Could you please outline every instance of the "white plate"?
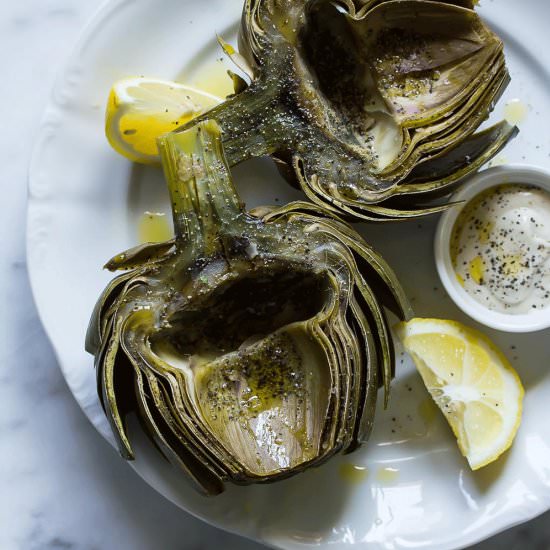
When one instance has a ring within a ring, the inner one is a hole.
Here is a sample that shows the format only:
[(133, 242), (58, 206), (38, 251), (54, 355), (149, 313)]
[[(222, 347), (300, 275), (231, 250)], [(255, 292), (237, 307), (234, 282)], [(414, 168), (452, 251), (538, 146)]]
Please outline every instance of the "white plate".
[[(548, 420), (550, 333), (528, 335), (491, 334), (519, 370), (527, 390), (525, 416), (514, 448), (500, 462), (476, 474), (470, 472), (442, 418), (429, 412), (427, 396), (411, 364), (401, 356), (389, 411), (379, 410), (374, 436), (365, 447), (351, 456), (335, 458), (325, 466), (272, 486), (232, 487), (224, 495), (211, 499), (200, 498), (145, 442), (138, 445), (138, 460), (132, 465), (145, 480), (179, 506), (213, 524), (280, 548), (292, 549), (311, 544), (331, 544), (331, 548), (391, 549), (420, 548), (443, 550), (462, 547), (537, 515), (550, 507), (550, 424)], [(118, 78), (143, 74), (162, 78), (189, 77), (201, 63), (221, 57), (215, 41), (215, 31), (233, 41), (243, 0), (114, 0), (105, 5), (86, 32), (56, 86), (42, 125), (31, 167), (28, 230), (28, 262), (37, 305), (70, 388), (92, 422), (107, 439), (113, 440), (96, 397), (92, 359), (83, 349), (85, 331), (94, 302), (112, 275), (99, 270), (105, 259), (137, 243), (137, 222), (143, 210), (166, 210), (166, 193), (159, 170), (132, 165), (112, 152), (103, 135), (103, 111), (110, 85)], [(550, 77), (545, 56), (550, 49), (550, 4), (543, 0), (485, 2), (481, 11), (506, 41), (513, 82), (504, 99), (517, 97), (531, 106), (520, 136), (505, 152), (507, 160), (549, 166)], [(420, 222), (364, 227), (365, 236), (392, 262), (420, 315), (466, 320), (439, 286), (431, 251), (436, 218)], [(279, 177), (268, 159), (249, 163), (234, 170), (239, 188), (250, 206), (298, 197)], [(340, 477), (342, 463), (367, 467), (367, 478), (355, 484)], [(502, 115), (502, 102), (494, 115)], [(395, 469), (393, 476), (382, 469)]]

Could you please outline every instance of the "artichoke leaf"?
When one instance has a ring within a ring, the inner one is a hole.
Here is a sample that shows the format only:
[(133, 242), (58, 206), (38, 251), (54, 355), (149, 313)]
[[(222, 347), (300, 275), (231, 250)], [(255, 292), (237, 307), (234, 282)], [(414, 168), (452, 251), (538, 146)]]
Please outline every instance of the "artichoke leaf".
[(465, 137), (471, 135), (488, 116), (482, 107), (478, 109), (478, 105), (496, 103), (509, 81), (508, 75), (502, 73), (499, 65), (495, 63), (488, 75), (492, 80), (487, 89), (481, 87), (454, 112), (443, 120), (428, 127), (417, 129), (410, 134), (409, 145), (393, 163), (385, 167), (380, 173), (386, 177), (392, 177), (392, 171), (398, 171), (409, 174), (412, 169), (427, 157), (445, 148), (460, 144)]
[(407, 180), (409, 183), (404, 185), (403, 195), (407, 195), (411, 193), (428, 193), (443, 186), (450, 185), (467, 176), (473, 169), (477, 170), (502, 150), (505, 146), (518, 132), (517, 128), (504, 121), (496, 125), (469, 137), (458, 146), (448, 151), (443, 151), (415, 167)]
[[(366, 397), (359, 401), (355, 423), (353, 438), (353, 443), (345, 452), (353, 452), (359, 445), (368, 440), (373, 428), (376, 406), (376, 396), (371, 393), (365, 393), (364, 388), (366, 387), (379, 385), (379, 373), (377, 369), (372, 369), (366, 372), (361, 372), (359, 394)], [(356, 333), (368, 344), (360, 350), (363, 356), (361, 360), (367, 363), (376, 363), (378, 360), (376, 354), (376, 345), (373, 336), (374, 331), (371, 324), (367, 319), (354, 295), (351, 302)]]
[[(353, 251), (356, 262), (361, 265), (361, 272), (368, 273), (368, 278), (377, 295), (385, 296), (384, 304), (398, 317), (409, 319), (413, 316), (412, 306), (403, 291), (396, 276), (384, 258), (362, 239), (357, 239), (357, 233), (347, 224), (343, 220), (335, 218), (330, 211), (311, 203), (298, 201), (266, 212), (263, 217), (263, 221), (272, 221), (283, 214), (286, 216), (291, 215), (310, 222), (309, 231), (319, 230), (332, 232), (342, 243)], [(322, 216), (322, 220), (318, 219)]]
[[(309, 179), (303, 167), (299, 173), (299, 181), (303, 183), (303, 189), (307, 197), (315, 203), (329, 210), (333, 210), (335, 214), (344, 215), (352, 219), (370, 222), (390, 222), (418, 217), (419, 213), (419, 209), (409, 210), (402, 208), (395, 208), (385, 207), (382, 203), (378, 204), (369, 203), (365, 205), (358, 200), (354, 200), (335, 192), (333, 196), (328, 195), (324, 193), (322, 188), (318, 185), (320, 180), (314, 173)], [(423, 215), (438, 213), (447, 210), (450, 205), (443, 204), (425, 208), (421, 211)], [(392, 194), (385, 193), (381, 196), (392, 196)], [(297, 164), (301, 164), (298, 159)]]
[(112, 280), (102, 294), (101, 299), (97, 301), (91, 316), (90, 322), (86, 333), (85, 346), (86, 351), (94, 355), (98, 352), (101, 345), (102, 335), (107, 332), (107, 323), (111, 322), (112, 318), (106, 315), (106, 312), (115, 300), (120, 290), (128, 281), (132, 279), (132, 273), (125, 273)]
[(145, 263), (153, 263), (161, 259), (170, 252), (174, 245), (174, 240), (161, 243), (144, 243), (115, 256), (106, 263), (104, 267), (110, 271), (126, 271), (142, 265)]
[[(150, 317), (151, 312), (146, 310), (138, 312), (127, 319), (121, 342), (126, 355), (136, 370), (141, 369), (147, 378), (151, 396), (157, 409), (166, 425), (170, 428), (173, 434), (187, 450), (191, 454), (195, 455), (198, 461), (213, 470), (220, 478), (225, 472), (220, 467), (222, 457), (227, 458), (216, 446), (217, 440), (210, 440), (208, 446), (200, 444), (205, 440), (204, 434), (197, 434), (197, 430), (193, 422), (188, 421), (189, 415), (185, 412), (179, 389), (178, 369), (166, 362), (154, 354), (147, 339), (147, 327), (151, 321)], [(166, 393), (170, 394), (168, 399)]]
[(168, 461), (178, 467), (185, 473), (185, 477), (193, 488), (205, 496), (214, 496), (223, 492), (223, 482), (214, 475), (191, 455), (189, 454), (187, 449), (182, 447), (180, 443), (166, 426), (161, 416), (152, 403), (150, 397), (152, 390), (148, 386), (142, 373), (137, 370), (136, 375), (136, 395), (138, 396), (139, 418), (147, 434), (155, 446)]
[(438, 119), (453, 109), (474, 91), (485, 85), (484, 80), (477, 78), (479, 74), (484, 74), (486, 65), (494, 56), (500, 45), (498, 38), (481, 23), (474, 11), (430, 1), (404, 0), (400, 2), (391, 1), (381, 4), (370, 12), (363, 22), (368, 27), (360, 32), (362, 49), (366, 52), (367, 62), (374, 71), (377, 88), (390, 106), (399, 123), (408, 127), (421, 126)]

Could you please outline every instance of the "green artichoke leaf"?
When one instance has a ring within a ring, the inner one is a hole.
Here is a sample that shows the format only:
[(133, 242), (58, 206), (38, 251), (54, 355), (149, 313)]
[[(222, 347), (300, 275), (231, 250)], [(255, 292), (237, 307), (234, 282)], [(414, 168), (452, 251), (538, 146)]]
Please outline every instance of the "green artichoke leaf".
[[(379, 222), (440, 212), (446, 205), (429, 205), (429, 189), (439, 181), (425, 181), (426, 191), (420, 204), (414, 194), (398, 208), (383, 203), (395, 195), (405, 196), (415, 168), (445, 150), (447, 154), (469, 138), (489, 115), (509, 81), (501, 39), (476, 15), (474, 1), (392, 0), (367, 1), (349, 0), (246, 0), (244, 8), (239, 42), (240, 60), (246, 59), (246, 73), (251, 76), (250, 86), (207, 113), (175, 131), (183, 131), (204, 120), (215, 119), (221, 127), (228, 162), (232, 166), (254, 156), (271, 155), (291, 182), (303, 189), (309, 199), (345, 218)], [(485, 133), (484, 148), (461, 177), (473, 172), (491, 159), (495, 148)], [(512, 139), (516, 131), (510, 129), (505, 138)], [(453, 157), (449, 157), (449, 166), (454, 166)]]
[(403, 319), (410, 317), (411, 308), (392, 269), (351, 227), (324, 208), (304, 202), (246, 212), (233, 185), (218, 123), (209, 119), (183, 132), (164, 135), (159, 144), (173, 211), (175, 239), (166, 243), (141, 246), (115, 256), (106, 266), (113, 270), (128, 269), (107, 286), (92, 315), (86, 348), (95, 355), (99, 396), (124, 458), (133, 459), (135, 453), (127, 426), (129, 416), (136, 415), (149, 438), (167, 460), (182, 470), (193, 486), (207, 496), (220, 493), (227, 482), (242, 484), (277, 481), (319, 464), (339, 452), (351, 452), (367, 438), (372, 427), (379, 384), (388, 392), (393, 372), (393, 350), (387, 317), (389, 309)]
[[(409, 183), (404, 186), (403, 195), (418, 194), (425, 194), (444, 189), (447, 194), (449, 193), (448, 186), (458, 183), (470, 173), (472, 169), (477, 170), (486, 162), (485, 152), (489, 152), (491, 158), (499, 154), (508, 142), (511, 136), (515, 136), (519, 130), (515, 127), (503, 121), (494, 126), (470, 136), (455, 147), (440, 152), (427, 159), (422, 163), (417, 165), (410, 175)], [(402, 194), (396, 192), (396, 196)]]
[(111, 271), (125, 271), (139, 266), (145, 263), (149, 263), (160, 259), (169, 253), (170, 249), (175, 245), (173, 241), (158, 243), (145, 243), (137, 246), (130, 250), (116, 256), (109, 260), (104, 267)]

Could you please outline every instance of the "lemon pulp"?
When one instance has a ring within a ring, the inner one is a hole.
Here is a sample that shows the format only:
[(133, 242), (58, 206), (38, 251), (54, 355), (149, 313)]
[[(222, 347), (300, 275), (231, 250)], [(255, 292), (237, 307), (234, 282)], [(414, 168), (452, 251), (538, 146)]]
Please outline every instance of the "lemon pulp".
[(456, 322), (436, 319), (414, 319), (410, 322), (399, 324), (396, 328), (397, 333), (414, 362), (430, 394), (445, 416), (455, 435), (461, 452), (467, 459), (472, 469), (476, 470), (494, 461), (510, 447), (517, 432), (521, 418), (524, 391), (519, 377), (506, 358), (486, 336), (479, 332)]
[(121, 80), (115, 83), (110, 92), (106, 110), (105, 132), (110, 144), (118, 153), (135, 162), (147, 164), (159, 162), (157, 143), (158, 137), (173, 130), (220, 103), (222, 99), (201, 90), (175, 82), (149, 78), (140, 77)]

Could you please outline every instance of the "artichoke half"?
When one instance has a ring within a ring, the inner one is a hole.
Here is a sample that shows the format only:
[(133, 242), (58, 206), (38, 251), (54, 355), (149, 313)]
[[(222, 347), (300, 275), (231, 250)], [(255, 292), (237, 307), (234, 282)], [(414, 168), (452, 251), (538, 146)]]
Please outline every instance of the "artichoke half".
[(410, 318), (410, 307), (395, 276), (386, 263), (353, 229), (313, 204), (296, 202), (282, 207), (245, 212), (233, 186), (222, 147), (219, 126), (208, 120), (183, 133), (171, 134), (161, 139), (161, 154), (171, 198), (176, 238), (171, 242), (143, 245), (112, 258), (106, 268), (127, 271), (111, 282), (97, 303), (87, 335), (87, 350), (95, 355), (99, 394), (124, 458), (134, 458), (127, 431), (127, 416), (135, 413), (153, 442), (168, 460), (181, 467), (198, 490), (210, 496), (223, 491), (225, 481), (243, 484), (278, 480), (320, 463), (339, 451), (350, 452), (369, 436), (379, 385), (389, 387), (394, 361), (385, 305), (401, 318)]
[(474, 131), (484, 121), (509, 82), (501, 41), (473, 11), (475, 0), (440, 1), (418, 0), (369, 1), (349, 0), (246, 0), (241, 26), (239, 55), (226, 45), (225, 50), (251, 76), (250, 86), (239, 86), (237, 94), (181, 130), (208, 118), (216, 119), (223, 130), (223, 142), (231, 166), (250, 157), (269, 154), (278, 161), (286, 176), (299, 185), (312, 201), (352, 219), (379, 220), (413, 217), (442, 210), (445, 206), (434, 206), (433, 200), (449, 194), (453, 185), (492, 158), (518, 130), (504, 122), (474, 135)]

